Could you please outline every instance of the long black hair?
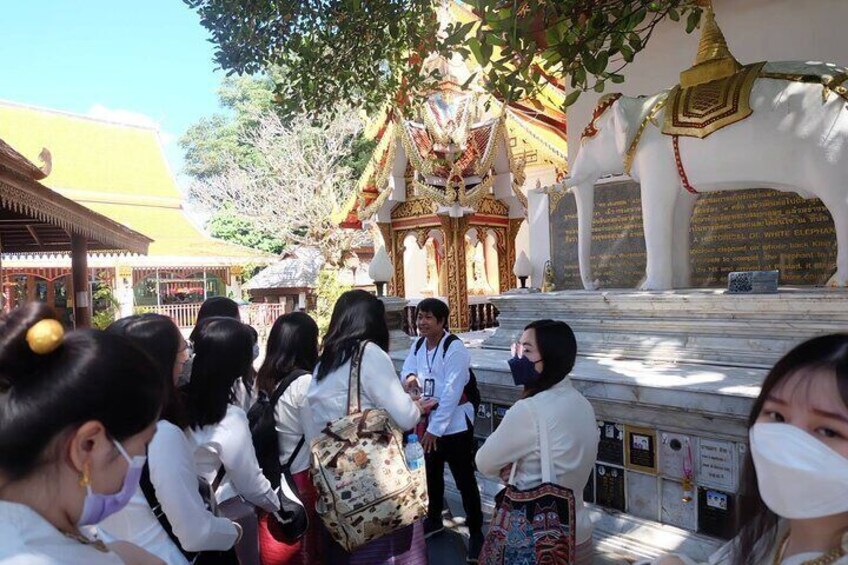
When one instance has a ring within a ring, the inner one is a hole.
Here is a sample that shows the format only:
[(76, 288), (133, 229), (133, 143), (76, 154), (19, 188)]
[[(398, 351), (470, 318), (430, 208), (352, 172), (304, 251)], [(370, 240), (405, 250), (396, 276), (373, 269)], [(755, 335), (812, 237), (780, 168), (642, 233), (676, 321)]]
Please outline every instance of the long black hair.
[(530, 397), (550, 388), (564, 379), (570, 373), (574, 366), (577, 352), (577, 345), (575, 336), (568, 323), (547, 319), (535, 321), (525, 327), (525, 330), (534, 330), (538, 352), (543, 362), (543, 369), (539, 381), (533, 386), (525, 387), (524, 397)]
[(194, 345), (195, 354), (190, 382), (185, 388), (185, 402), (188, 414), (188, 423), (190, 427), (196, 428), (220, 422), (224, 418), (228, 406), (234, 399), (232, 389), (237, 378), (246, 374), (252, 362), (253, 335), (248, 326), (233, 318), (219, 317), (206, 318), (196, 329), (197, 335)]
[(186, 425), (186, 414), (174, 382), (174, 368), (178, 354), (185, 341), (177, 326), (169, 317), (154, 312), (122, 318), (114, 322), (106, 329), (107, 333), (126, 337), (151, 357), (159, 369), (164, 386), (165, 398), (160, 417), (183, 429)]
[(316, 323), (309, 315), (299, 312), (294, 312), (277, 317), (269, 334), (265, 359), (258, 372), (258, 383), (259, 389), (264, 391), (270, 395), (278, 383), (293, 370), (299, 369), (311, 372), (317, 363), (318, 355), (318, 327)]
[(385, 351), (388, 351), (389, 333), (385, 318), (385, 308), (383, 302), (367, 291), (357, 289), (348, 291), (342, 294), (335, 304), (326, 336), (323, 343), (323, 349), (319, 358), (319, 365), (316, 377), (319, 381), (349, 360), (360, 343), (365, 340), (373, 342)]
[(233, 300), (227, 297), (218, 296), (208, 298), (202, 303), (199, 309), (195, 325), (189, 337), (193, 344), (200, 327), (203, 320), (213, 317), (223, 317), (232, 318), (240, 321), (240, 314), (238, 304)]
[(164, 388), (158, 370), (150, 357), (125, 338), (96, 330), (80, 330), (67, 333), (58, 348), (47, 354), (37, 354), (29, 347), (26, 337), (28, 330), (44, 319), (56, 319), (55, 313), (44, 304), (30, 303), (0, 317), (0, 470), (10, 481), (24, 478), (41, 465), (61, 460), (59, 451), (47, 453), (49, 445), (65, 430), (95, 420), (102, 423), (109, 435), (119, 441), (138, 434), (157, 420), (163, 402)]
[[(753, 427), (759, 417), (765, 402), (776, 388), (801, 370), (830, 371), (835, 375), (842, 402), (848, 407), (848, 334), (831, 334), (811, 339), (800, 344), (783, 356), (770, 371), (763, 382), (760, 393), (752, 408), (748, 421), (748, 428)], [(778, 516), (767, 507), (759, 493), (756, 471), (749, 448), (744, 462), (742, 484), (740, 491), (746, 502), (741, 504), (740, 535), (734, 548), (733, 565), (741, 565), (762, 561), (776, 543)]]

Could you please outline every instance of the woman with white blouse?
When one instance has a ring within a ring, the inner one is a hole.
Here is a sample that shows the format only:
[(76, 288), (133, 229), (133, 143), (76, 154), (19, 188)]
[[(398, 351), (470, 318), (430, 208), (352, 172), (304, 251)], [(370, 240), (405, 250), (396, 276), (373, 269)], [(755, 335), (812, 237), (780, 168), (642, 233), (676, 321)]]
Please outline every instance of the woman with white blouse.
[(144, 465), (146, 448), (155, 432), (164, 397), (163, 381), (151, 359), (125, 338), (94, 330), (65, 332), (50, 308), (36, 301), (0, 316), (0, 565), (55, 565), (73, 563), (92, 565), (117, 565), (123, 563), (163, 564), (162, 560), (129, 542), (107, 544), (89, 528), (126, 506), (136, 489)]
[[(143, 314), (120, 319), (108, 327), (107, 332), (126, 337), (151, 357), (160, 370), (166, 393), (164, 405), (154, 438), (148, 447), (148, 475), (127, 506), (101, 523), (100, 527), (113, 537), (133, 542), (173, 565), (187, 564), (194, 553), (202, 551), (217, 551), (230, 549), (240, 535), (241, 528), (229, 519), (215, 516), (206, 508), (198, 489), (198, 480), (191, 448), (183, 432), (186, 422), (184, 409), (175, 389), (175, 383), (188, 356), (186, 343), (173, 321), (168, 317), (156, 314)], [(162, 513), (171, 530), (170, 536), (157, 516)]]
[(241, 565), (257, 565), (259, 561), (257, 522), (254, 506), (268, 512), (279, 511), (278, 497), (258, 464), (246, 415), (243, 409), (233, 405), (233, 384), (239, 376), (245, 374), (252, 361), (253, 336), (248, 327), (233, 318), (215, 317), (204, 320), (199, 326), (194, 342), (195, 354), (190, 382), (185, 388), (185, 399), (189, 429), (186, 434), (194, 449), (194, 459), (199, 475), (212, 484), (221, 513), (240, 523), (245, 533), (240, 542), (235, 545)]
[[(311, 417), (308, 421), (307, 444), (329, 424), (347, 415), (349, 383), (352, 356), (364, 341), (368, 342), (363, 351), (360, 370), (361, 409), (385, 409), (398, 427), (405, 430), (412, 429), (422, 416), (433, 408), (435, 401), (413, 401), (401, 385), (391, 359), (387, 353), (389, 338), (383, 303), (370, 293), (360, 290), (352, 290), (343, 294), (335, 305), (321, 355), (307, 394), (308, 409)], [(419, 522), (368, 543), (350, 554), (346, 552), (336, 543), (330, 543), (328, 558), (329, 564), (374, 565), (389, 563), (396, 565), (423, 565), (427, 563), (427, 555), (423, 535), (423, 525)]]
[(498, 427), (487, 439), (476, 455), (477, 468), (482, 474), (508, 480), (513, 464), (517, 467), (512, 485), (521, 490), (535, 488), (542, 484), (539, 426), (546, 426), (553, 482), (571, 490), (575, 500), (576, 542), (576, 563), (581, 564), (592, 562), (592, 526), (583, 502), (583, 490), (593, 470), (597, 455), (598, 433), (594, 410), (586, 398), (574, 388), (568, 376), (576, 360), (576, 340), (570, 327), (562, 321), (540, 320), (527, 325), (514, 351), (510, 365), (515, 384), (524, 387), (522, 398), (511, 407)]
[[(260, 559), (263, 565), (322, 565), (324, 550), (320, 537), (319, 518), (315, 512), (316, 491), (309, 475), (310, 451), (305, 439), (305, 423), (309, 417), (306, 394), (312, 379), (312, 372), (318, 360), (318, 326), (310, 316), (301, 312), (293, 312), (277, 318), (269, 334), (266, 354), (257, 379), (259, 390), (269, 398), (279, 395), (274, 411), (275, 426), (277, 434), (277, 449), (267, 457), (276, 455), (280, 469), (288, 467), (301, 501), (309, 514), (309, 529), (301, 539), (294, 543), (285, 542), (277, 522), (267, 513), (260, 513), (259, 524)], [(266, 463), (265, 454), (261, 454), (261, 463), (266, 476), (274, 486), (280, 485), (281, 476), (269, 476), (269, 470), (277, 466)]]

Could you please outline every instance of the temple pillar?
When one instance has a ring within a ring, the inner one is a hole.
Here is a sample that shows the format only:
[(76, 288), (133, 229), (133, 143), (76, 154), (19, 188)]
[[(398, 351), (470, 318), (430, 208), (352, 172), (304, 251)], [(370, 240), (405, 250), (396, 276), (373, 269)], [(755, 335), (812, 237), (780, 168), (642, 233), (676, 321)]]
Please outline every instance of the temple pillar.
[(85, 236), (75, 233), (71, 235), (72, 271), (72, 276), (74, 292), (74, 319), (76, 328), (86, 328), (91, 326), (91, 301), (88, 268), (87, 263), (87, 241)]
[(447, 295), (450, 312), (449, 325), (452, 332), (463, 332), (468, 331), (470, 324), (470, 317), (468, 301), (466, 273), (465, 234), (468, 227), (468, 217), (457, 218), (439, 215), (439, 219), (442, 225), (445, 241), (445, 259), (447, 275)]
[(394, 267), (394, 275), (388, 286), (388, 294), (394, 296), (405, 297), (405, 289), (403, 259), (403, 241), (398, 241), (398, 238), (404, 236), (394, 231), (390, 222), (376, 222), (383, 239), (386, 251)]

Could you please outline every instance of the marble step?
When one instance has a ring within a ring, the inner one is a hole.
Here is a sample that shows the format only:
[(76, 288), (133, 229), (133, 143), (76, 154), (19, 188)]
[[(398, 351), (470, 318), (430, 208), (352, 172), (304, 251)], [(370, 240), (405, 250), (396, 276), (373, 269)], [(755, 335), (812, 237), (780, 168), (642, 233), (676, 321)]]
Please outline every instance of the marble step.
[(505, 295), (491, 298), (499, 311), (499, 328), (484, 343), (485, 348), (507, 349), (528, 323), (541, 318), (566, 320), (576, 333), (580, 353), (584, 355), (601, 355), (614, 358), (636, 358), (651, 362), (700, 363), (767, 368), (801, 340), (821, 334), (848, 330), (848, 293), (845, 289), (784, 287), (777, 294), (757, 295), (732, 295), (716, 289), (695, 289), (658, 292), (625, 290), (583, 291), (563, 291), (551, 293)]

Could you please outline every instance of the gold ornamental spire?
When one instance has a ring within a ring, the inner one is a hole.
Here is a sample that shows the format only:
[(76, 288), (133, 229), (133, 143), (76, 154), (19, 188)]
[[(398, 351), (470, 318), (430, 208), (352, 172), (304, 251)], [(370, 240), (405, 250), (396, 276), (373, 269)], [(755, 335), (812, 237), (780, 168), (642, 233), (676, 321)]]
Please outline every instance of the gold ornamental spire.
[(716, 22), (714, 13), (710, 0), (701, 3), (705, 7), (698, 52), (694, 65), (680, 74), (680, 85), (685, 88), (731, 76), (740, 70), (742, 66), (730, 52), (723, 34)]

